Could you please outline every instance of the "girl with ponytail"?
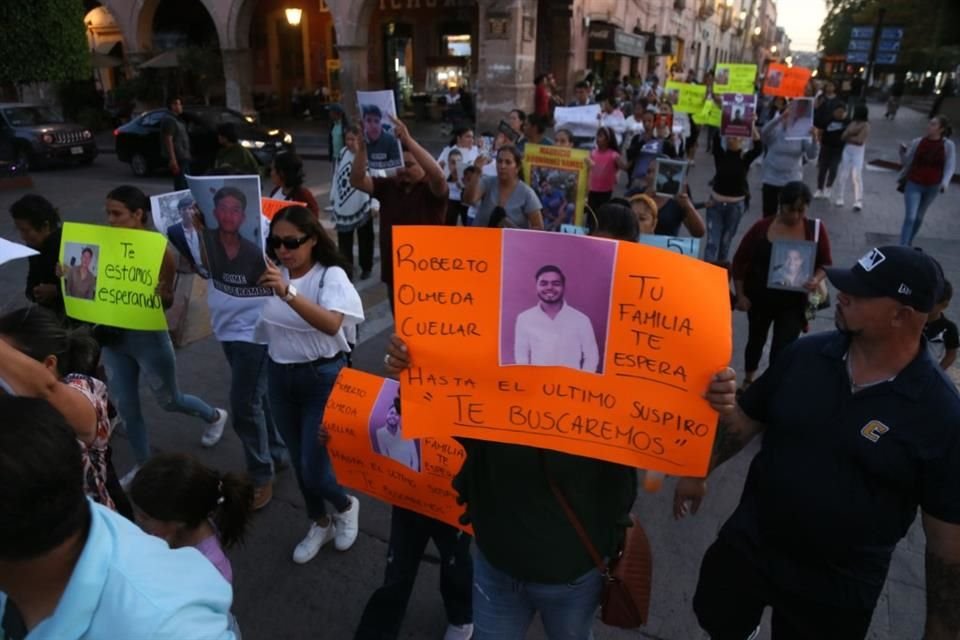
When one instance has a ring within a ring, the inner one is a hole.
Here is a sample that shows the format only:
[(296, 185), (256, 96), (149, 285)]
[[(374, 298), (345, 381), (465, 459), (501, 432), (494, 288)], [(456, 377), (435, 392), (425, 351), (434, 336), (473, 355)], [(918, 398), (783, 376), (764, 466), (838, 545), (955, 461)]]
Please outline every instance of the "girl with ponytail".
[(93, 500), (109, 508), (123, 512), (108, 490), (109, 446), (111, 427), (107, 412), (107, 390), (103, 382), (91, 376), (99, 356), (99, 346), (85, 328), (67, 329), (53, 310), (35, 305), (13, 311), (0, 317), (0, 377), (14, 394), (46, 400), (65, 417), (81, 445), (83, 460), (85, 493)]
[(172, 549), (194, 546), (214, 565), (227, 581), (232, 583), (232, 566), (223, 551), (242, 541), (253, 512), (254, 487), (246, 476), (230, 473), (223, 474), (204, 465), (189, 455), (177, 453), (164, 453), (153, 457), (143, 465), (131, 484), (130, 493), (137, 522), (144, 531), (165, 540)]

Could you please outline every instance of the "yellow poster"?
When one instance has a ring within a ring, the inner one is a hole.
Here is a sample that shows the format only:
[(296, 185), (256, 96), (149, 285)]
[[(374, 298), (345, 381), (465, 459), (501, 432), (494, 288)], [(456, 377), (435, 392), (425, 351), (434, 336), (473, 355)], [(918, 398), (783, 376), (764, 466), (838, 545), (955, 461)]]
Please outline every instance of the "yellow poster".
[(715, 94), (732, 93), (752, 94), (756, 91), (755, 87), (757, 68), (756, 64), (743, 64), (723, 63), (717, 65), (715, 77), (714, 90)]
[(693, 115), (694, 120), (698, 126), (709, 126), (720, 127), (722, 120), (722, 108), (712, 100), (707, 100), (703, 103), (701, 111)]
[(718, 416), (703, 397), (713, 375), (728, 364), (732, 346), (727, 273), (722, 269), (665, 249), (569, 234), (509, 229), (474, 229), (406, 226), (393, 228), (397, 332), (407, 343), (413, 364), (400, 375), (406, 436), (439, 438), (455, 436), (546, 448), (672, 474), (702, 476), (707, 470)]
[(62, 283), (66, 312), (69, 317), (92, 323), (137, 330), (167, 330), (167, 323), (160, 297), (156, 292), (163, 257), (168, 240), (158, 232), (67, 222), (63, 226), (59, 258), (63, 275)]
[(675, 112), (698, 114), (702, 108), (706, 95), (706, 86), (697, 84), (668, 81), (665, 88), (665, 99), (672, 105)]
[(585, 150), (534, 144), (528, 144), (525, 148), (523, 160), (523, 170), (530, 186), (540, 198), (545, 227), (549, 231), (560, 231), (563, 225), (583, 225), (585, 204), (587, 193), (587, 160), (589, 153)]

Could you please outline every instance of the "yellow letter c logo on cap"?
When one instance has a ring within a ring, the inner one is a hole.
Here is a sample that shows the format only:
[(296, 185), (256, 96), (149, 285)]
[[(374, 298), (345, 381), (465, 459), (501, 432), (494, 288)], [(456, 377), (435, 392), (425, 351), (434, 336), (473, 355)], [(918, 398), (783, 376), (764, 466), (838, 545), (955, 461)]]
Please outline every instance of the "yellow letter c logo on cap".
[(871, 420), (860, 431), (861, 435), (872, 442), (879, 442), (880, 436), (886, 433), (890, 430), (888, 426), (877, 420)]

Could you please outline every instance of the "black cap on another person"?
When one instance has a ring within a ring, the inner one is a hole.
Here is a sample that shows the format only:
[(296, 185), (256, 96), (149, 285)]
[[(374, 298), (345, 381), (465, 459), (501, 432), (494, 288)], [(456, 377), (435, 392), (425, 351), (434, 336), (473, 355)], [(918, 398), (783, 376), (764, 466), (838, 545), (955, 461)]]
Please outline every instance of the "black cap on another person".
[(931, 311), (942, 291), (944, 282), (942, 270), (937, 262), (919, 249), (902, 246), (883, 246), (869, 251), (851, 268), (827, 268), (826, 273), (831, 283), (841, 292), (858, 297), (890, 297), (923, 313)]

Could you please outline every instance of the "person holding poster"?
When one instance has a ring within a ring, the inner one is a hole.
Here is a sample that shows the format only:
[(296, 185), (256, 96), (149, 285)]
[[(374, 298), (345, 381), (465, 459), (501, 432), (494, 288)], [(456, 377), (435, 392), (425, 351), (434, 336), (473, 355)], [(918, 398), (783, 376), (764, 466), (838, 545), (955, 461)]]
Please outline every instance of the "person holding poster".
[(361, 135), (360, 128), (356, 125), (349, 125), (344, 132), (345, 145), (336, 161), (332, 200), (333, 204), (334, 220), (338, 236), (338, 248), (350, 268), (351, 277), (355, 273), (353, 269), (354, 261), (354, 235), (356, 235), (359, 253), (360, 279), (365, 280), (369, 278), (372, 272), (374, 256), (374, 230), (372, 206), (370, 195), (352, 186), (350, 180)]
[[(337, 482), (326, 447), (318, 445), (317, 439), (326, 404), (340, 370), (344, 367), (356, 335), (356, 326), (364, 320), (363, 305), (345, 270), (343, 259), (316, 217), (305, 207), (295, 205), (282, 209), (272, 218), (267, 246), (268, 258), (280, 262), (280, 268), (270, 261), (261, 282), (276, 294), (263, 305), (255, 336), (267, 344), (269, 358), (267, 376), (270, 409), (290, 452), (298, 483), (311, 523), (307, 534), (293, 552), (294, 563), (303, 564), (312, 560), (326, 543), (333, 540), (338, 551), (346, 551), (355, 543), (358, 533), (359, 501), (346, 493)], [(328, 514), (326, 504), (329, 500), (336, 510), (332, 516)]]
[(762, 212), (764, 217), (771, 217), (777, 214), (780, 201), (780, 193), (786, 184), (803, 180), (803, 162), (816, 160), (819, 152), (818, 133), (814, 127), (809, 130), (810, 137), (802, 139), (789, 139), (788, 131), (792, 123), (792, 117), (789, 109), (773, 117), (761, 130), (761, 141), (765, 150), (762, 166)]
[[(808, 301), (807, 292), (816, 290), (826, 274), (825, 270), (832, 262), (829, 238), (825, 227), (819, 219), (813, 221), (805, 217), (812, 198), (809, 188), (803, 182), (790, 182), (781, 191), (780, 211), (773, 217), (763, 218), (754, 224), (743, 238), (733, 259), (732, 272), (736, 293), (735, 309), (748, 313), (748, 338), (745, 350), (745, 371), (742, 389), (748, 389), (756, 375), (771, 326), (773, 324), (773, 337), (769, 354), (769, 363), (772, 367), (783, 350), (798, 337), (806, 324), (805, 312)], [(803, 292), (774, 289), (767, 287), (774, 244), (778, 240), (810, 241), (817, 244), (813, 275), (802, 284)]]
[(396, 225), (443, 225), (445, 221), (448, 196), (448, 185), (443, 171), (433, 157), (410, 134), (405, 124), (395, 118), (394, 122), (400, 142), (404, 145), (403, 158), (404, 166), (392, 177), (371, 177), (366, 170), (367, 152), (363, 139), (359, 140), (350, 178), (350, 185), (369, 194), (380, 202), (380, 230), (379, 235), (381, 262), (381, 280), (388, 288), (388, 298), (392, 311), (394, 305), (392, 259), (392, 228)]
[(393, 91), (376, 91), (374, 92), (357, 92), (366, 147), (369, 160), (369, 169), (374, 170), (396, 169), (402, 166), (401, 139), (391, 131), (392, 127), (388, 122), (385, 126), (384, 119), (388, 116), (392, 119), (396, 118), (395, 98)]
[[(111, 392), (116, 404), (118, 413), (125, 423), (136, 466), (121, 479), (121, 485), (128, 486), (150, 455), (150, 450), (146, 426), (141, 409), (140, 394), (141, 372), (148, 380), (160, 406), (168, 412), (177, 412), (202, 419), (207, 425), (201, 441), (211, 447), (221, 438), (228, 416), (227, 411), (211, 406), (198, 397), (182, 393), (178, 386), (176, 370), (176, 357), (168, 330), (144, 331), (111, 328), (98, 336), (103, 347), (103, 362), (106, 369)], [(109, 226), (131, 229), (147, 229), (150, 199), (135, 187), (121, 185), (107, 194), (106, 207)], [(157, 292), (165, 309), (172, 305), (176, 265), (173, 255), (168, 246), (160, 271)]]
[(47, 199), (35, 194), (27, 194), (13, 203), (9, 210), (15, 226), (24, 244), (39, 253), (28, 258), (29, 266), (25, 294), (28, 300), (54, 310), (61, 315), (65, 313), (60, 282), (56, 272), (56, 266), (59, 260), (59, 251), (61, 240), (61, 219), (58, 211)]
[[(828, 277), (837, 290), (836, 329), (797, 340), (721, 420), (709, 472), (726, 463), (762, 434), (762, 442), (750, 465), (739, 504), (703, 557), (693, 607), (700, 625), (712, 638), (745, 638), (755, 632), (767, 607), (772, 607), (774, 638), (866, 639), (896, 547), (919, 517), (925, 532), (925, 548), (913, 551), (926, 560), (926, 611), (914, 631), (897, 633), (898, 637), (954, 640), (960, 633), (957, 614), (960, 589), (960, 505), (957, 500), (960, 477), (960, 400), (954, 385), (926, 352), (922, 328), (944, 284), (941, 271), (931, 256), (903, 246), (873, 248), (850, 268), (828, 269)], [(675, 487), (674, 512), (676, 518), (697, 510), (706, 493), (706, 478), (682, 478)]]
[(631, 190), (646, 191), (656, 173), (650, 174), (649, 169), (658, 156), (665, 155), (672, 158), (677, 156), (679, 152), (669, 138), (669, 133), (658, 129), (655, 125), (657, 113), (647, 110), (642, 117), (642, 131), (634, 136), (626, 153)]
[(707, 236), (704, 260), (722, 266), (726, 265), (730, 246), (746, 208), (746, 200), (749, 195), (748, 174), (750, 166), (763, 152), (763, 148), (758, 130), (753, 126), (753, 147), (747, 152), (743, 151), (743, 139), (739, 137), (727, 137), (725, 150), (718, 132), (713, 143), (713, 148), (716, 172), (712, 182), (712, 189), (706, 212)]
[(684, 181), (676, 196), (662, 195), (657, 193), (656, 179), (660, 158), (651, 162), (648, 166), (647, 185), (646, 189), (632, 189), (627, 192), (628, 199), (637, 194), (645, 194), (657, 204), (656, 226), (653, 234), (677, 237), (680, 233), (681, 226), (685, 228), (691, 237), (702, 238), (707, 231), (702, 217), (694, 205), (689, 185)]
[[(603, 588), (604, 581), (551, 489), (551, 482), (561, 491), (602, 557), (610, 558), (618, 555), (624, 536), (624, 525), (637, 495), (637, 470), (618, 464), (531, 447), (470, 439), (460, 439), (468, 456), (453, 485), (466, 506), (465, 520), (473, 525), (477, 545), (474, 566), (474, 640), (515, 640), (524, 638), (535, 615), (539, 613), (548, 638), (589, 639)], [(735, 404), (735, 372), (727, 367), (712, 379), (705, 397), (717, 412), (730, 412)], [(384, 361), (390, 375), (398, 375), (417, 361), (400, 336), (392, 336)]]

